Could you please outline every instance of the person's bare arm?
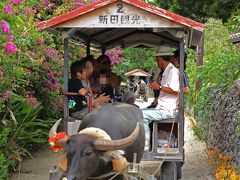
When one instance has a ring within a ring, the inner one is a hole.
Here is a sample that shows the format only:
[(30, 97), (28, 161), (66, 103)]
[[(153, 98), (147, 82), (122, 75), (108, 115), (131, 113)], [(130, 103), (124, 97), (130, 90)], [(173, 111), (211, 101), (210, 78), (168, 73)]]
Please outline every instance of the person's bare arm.
[(94, 99), (94, 101), (93, 106), (97, 108), (97, 107), (101, 106), (101, 103), (107, 102), (111, 99), (110, 98), (109, 96), (105, 96), (105, 93), (101, 94), (98, 98)]
[(160, 94), (161, 92), (162, 91), (168, 93), (168, 94), (177, 95), (180, 93), (176, 91), (174, 91), (170, 88), (168, 87), (162, 87), (160, 90)]
[(154, 90), (159, 90), (160, 88), (160, 84), (157, 83), (157, 81), (152, 81), (154, 82), (150, 83), (151, 88)]
[(89, 91), (89, 89), (87, 88), (82, 88), (79, 90), (79, 94), (83, 96), (86, 96)]
[(183, 87), (183, 91), (185, 94), (189, 94), (190, 90), (190, 88), (188, 87)]
[(175, 91), (174, 92), (171, 88), (167, 87), (161, 87), (160, 84), (159, 84), (155, 81), (150, 84), (152, 88), (152, 89), (156, 90), (161, 89), (159, 90), (165, 92), (169, 94), (178, 95), (179, 92)]

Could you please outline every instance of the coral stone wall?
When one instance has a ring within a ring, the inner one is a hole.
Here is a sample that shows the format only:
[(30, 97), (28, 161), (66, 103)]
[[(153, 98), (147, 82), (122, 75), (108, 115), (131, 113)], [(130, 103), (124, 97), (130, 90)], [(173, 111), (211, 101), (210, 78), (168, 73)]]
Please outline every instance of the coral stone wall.
[(209, 127), (208, 140), (211, 145), (222, 150), (224, 154), (228, 154), (232, 155), (235, 165), (239, 167), (240, 165), (240, 80), (237, 80), (231, 90), (225, 95), (221, 94), (219, 90), (215, 90), (216, 96), (213, 108), (213, 115), (211, 121), (210, 119)]

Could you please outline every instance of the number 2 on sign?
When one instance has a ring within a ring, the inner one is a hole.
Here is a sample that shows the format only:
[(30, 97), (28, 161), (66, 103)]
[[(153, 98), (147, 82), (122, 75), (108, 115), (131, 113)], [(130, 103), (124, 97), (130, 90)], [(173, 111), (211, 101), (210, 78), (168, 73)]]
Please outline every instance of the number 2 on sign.
[(118, 7), (117, 12), (118, 13), (123, 13), (123, 4), (117, 4), (117, 9)]

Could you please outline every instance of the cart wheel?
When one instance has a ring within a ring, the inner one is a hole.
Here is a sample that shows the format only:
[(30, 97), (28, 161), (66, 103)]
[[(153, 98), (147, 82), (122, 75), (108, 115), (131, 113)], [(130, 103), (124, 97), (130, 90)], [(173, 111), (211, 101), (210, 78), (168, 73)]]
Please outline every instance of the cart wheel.
[(181, 178), (181, 162), (164, 162), (161, 168), (161, 171), (160, 180), (176, 180)]
[(176, 162), (177, 174), (177, 179), (181, 179), (182, 175), (182, 162)]

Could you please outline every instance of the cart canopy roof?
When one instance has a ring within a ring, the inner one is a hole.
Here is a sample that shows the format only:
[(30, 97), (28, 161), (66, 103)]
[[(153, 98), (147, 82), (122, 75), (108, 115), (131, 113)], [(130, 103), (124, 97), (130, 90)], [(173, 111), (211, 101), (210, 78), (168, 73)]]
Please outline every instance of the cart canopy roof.
[(146, 47), (157, 48), (161, 46), (171, 49), (174, 48), (178, 48), (179, 42), (181, 38), (185, 38), (185, 43), (187, 47), (194, 48), (197, 46), (204, 30), (204, 25), (184, 17), (171, 12), (137, 0), (100, 0), (93, 3), (71, 11), (61, 15), (37, 24), (37, 31), (46, 30), (56, 34), (60, 34), (64, 38), (68, 37), (71, 41), (80, 42), (86, 45), (88, 44), (93, 48), (101, 50), (102, 49), (122, 48), (137, 47)]
[(233, 34), (230, 35), (229, 39), (231, 43), (239, 43), (240, 41), (240, 32)]
[(133, 70), (128, 72), (124, 74), (124, 75), (128, 77), (131, 76), (142, 76), (151, 77), (151, 74), (148, 73), (140, 69), (135, 69)]

